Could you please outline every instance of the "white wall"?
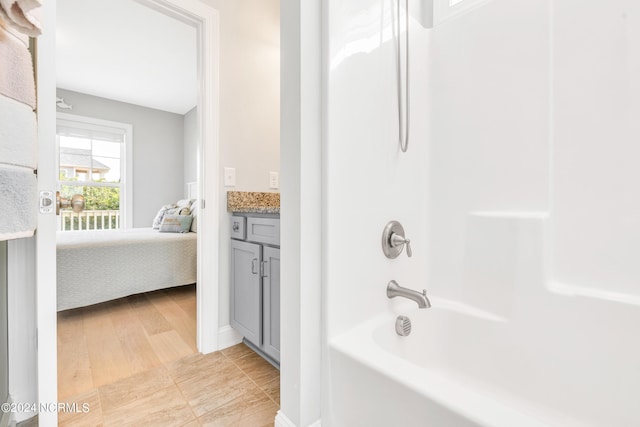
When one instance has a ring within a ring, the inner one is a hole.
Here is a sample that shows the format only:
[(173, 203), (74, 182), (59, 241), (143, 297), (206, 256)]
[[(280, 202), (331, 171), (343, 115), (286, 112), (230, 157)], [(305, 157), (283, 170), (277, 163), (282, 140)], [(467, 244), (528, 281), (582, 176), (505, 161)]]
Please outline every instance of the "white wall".
[[(176, 114), (74, 92), (58, 88), (57, 95), (73, 106), (72, 114), (119, 122), (133, 124), (133, 227), (150, 227), (155, 214), (162, 205), (174, 202), (184, 197), (184, 165), (183, 160), (184, 116)], [(69, 112), (69, 110), (58, 109), (58, 111)]]
[(229, 226), (230, 214), (226, 209), (226, 194), (227, 190), (242, 191), (278, 191), (269, 189), (269, 171), (280, 171), (279, 149), (280, 143), (279, 110), (280, 106), (279, 91), (280, 54), (279, 21), (279, 0), (202, 0), (219, 11), (220, 21), (220, 132), (220, 172), (226, 167), (236, 168), (236, 187), (224, 187), (221, 179), (220, 195), (219, 274), (219, 327), (229, 326)]
[(281, 75), (282, 176), (281, 221), (281, 408), (276, 419), (276, 426), (313, 426), (320, 418), (322, 381), (321, 368), (322, 346), (321, 324), (322, 278), (322, 184), (321, 180), (323, 127), (322, 119), (323, 79), (322, 17), (324, 13), (321, 1), (309, 1), (285, 0), (281, 7), (281, 36), (282, 40)]
[(583, 2), (570, 0), (554, 2), (551, 26), (553, 41), (551, 56), (553, 76), (553, 131), (551, 165), (553, 236), (553, 277), (564, 285), (589, 294), (640, 304), (640, 265), (636, 256), (640, 251), (640, 198), (638, 194), (640, 146), (640, 55), (640, 3), (630, 0), (613, 0), (605, 2)]
[(219, 10), (220, 16), (220, 146), (221, 165), (236, 168), (236, 187), (229, 190), (246, 191), (275, 191), (268, 188), (269, 171), (279, 171), (279, 145), (280, 141), (279, 124), (279, 62), (280, 58), (279, 17), (279, 0), (205, 0), (206, 3)]

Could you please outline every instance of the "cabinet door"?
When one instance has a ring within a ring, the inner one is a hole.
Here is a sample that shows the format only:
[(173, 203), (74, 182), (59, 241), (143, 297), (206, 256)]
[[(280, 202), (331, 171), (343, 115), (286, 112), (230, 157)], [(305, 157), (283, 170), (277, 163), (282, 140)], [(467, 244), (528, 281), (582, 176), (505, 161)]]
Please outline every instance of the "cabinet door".
[(280, 359), (280, 248), (263, 247), (264, 268), (263, 289), (263, 306), (264, 314), (263, 337), (263, 351), (279, 363)]
[(260, 245), (239, 241), (231, 240), (231, 293), (230, 298), (231, 302), (230, 313), (231, 317), (230, 322), (232, 327), (250, 341), (257, 346), (261, 346), (262, 291), (260, 271), (261, 249)]

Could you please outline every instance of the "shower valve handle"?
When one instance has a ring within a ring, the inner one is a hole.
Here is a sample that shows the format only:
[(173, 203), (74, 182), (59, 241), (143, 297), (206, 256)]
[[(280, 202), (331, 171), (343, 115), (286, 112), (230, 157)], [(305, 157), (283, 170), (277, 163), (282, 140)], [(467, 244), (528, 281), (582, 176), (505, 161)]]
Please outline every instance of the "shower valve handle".
[(402, 245), (406, 245), (406, 252), (408, 257), (412, 257), (412, 252), (410, 244), (410, 239), (404, 237), (396, 233), (392, 233), (390, 240), (392, 246), (395, 247), (401, 247)]

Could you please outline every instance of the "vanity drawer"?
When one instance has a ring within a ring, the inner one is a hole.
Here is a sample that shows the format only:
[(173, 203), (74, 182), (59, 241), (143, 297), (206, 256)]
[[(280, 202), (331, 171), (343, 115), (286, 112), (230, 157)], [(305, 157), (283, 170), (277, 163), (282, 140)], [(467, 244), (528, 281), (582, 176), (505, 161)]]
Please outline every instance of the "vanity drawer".
[(231, 228), (230, 232), (231, 238), (243, 240), (246, 239), (246, 218), (239, 216), (231, 216)]
[(247, 217), (247, 230), (246, 239), (250, 241), (280, 246), (280, 218), (269, 218)]

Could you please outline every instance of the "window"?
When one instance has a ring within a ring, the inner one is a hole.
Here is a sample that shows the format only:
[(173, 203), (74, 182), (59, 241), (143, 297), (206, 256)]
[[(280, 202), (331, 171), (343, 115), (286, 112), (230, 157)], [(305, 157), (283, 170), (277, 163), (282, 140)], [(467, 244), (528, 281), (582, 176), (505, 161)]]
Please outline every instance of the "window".
[(58, 189), (63, 197), (69, 198), (74, 194), (82, 194), (85, 198), (85, 211), (79, 214), (68, 211), (61, 211), (58, 230), (92, 230), (125, 228), (131, 224), (131, 142), (132, 129), (131, 125), (66, 114), (58, 113), (56, 139), (57, 147), (58, 179)]

